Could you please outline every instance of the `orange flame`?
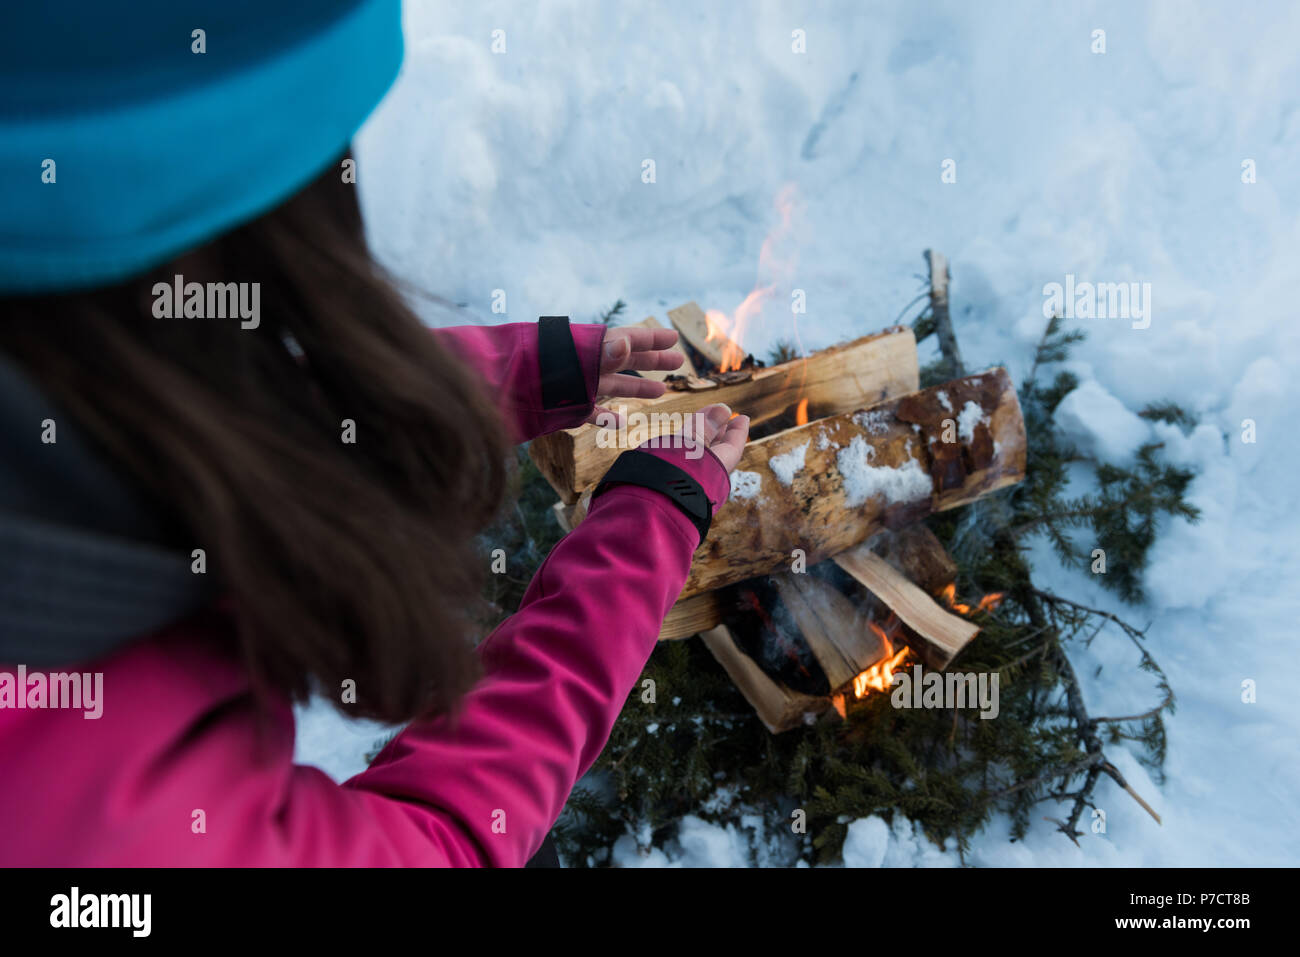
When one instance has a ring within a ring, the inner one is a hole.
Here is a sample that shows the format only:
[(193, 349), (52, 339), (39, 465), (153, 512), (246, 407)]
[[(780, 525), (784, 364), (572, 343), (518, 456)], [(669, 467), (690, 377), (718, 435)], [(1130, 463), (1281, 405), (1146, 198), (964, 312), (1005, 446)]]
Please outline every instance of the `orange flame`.
[(790, 244), (798, 189), (792, 184), (787, 184), (777, 195), (775, 203), (781, 222), (765, 238), (760, 250), (758, 270), (759, 281), (730, 316), (720, 310), (706, 310), (706, 341), (722, 343), (720, 372), (738, 370), (746, 355), (742, 345), (752, 320), (762, 314), (764, 301), (773, 297), (789, 278), (794, 275), (795, 258), (784, 248)]
[(881, 638), (885, 646), (885, 657), (858, 675), (853, 680), (853, 689), (855, 697), (859, 699), (866, 697), (871, 691), (887, 691), (891, 688), (894, 673), (910, 655), (910, 649), (905, 645), (897, 653), (892, 653), (892, 645), (881, 630), (872, 624), (872, 628)]
[[(911, 649), (905, 645), (895, 652), (893, 644), (884, 630), (872, 621), (867, 624), (883, 643), (884, 651), (881, 658), (874, 664), (857, 675), (852, 682), (852, 692), (855, 700), (860, 700), (875, 692), (887, 692), (892, 688), (894, 675), (907, 663), (913, 660)], [(845, 692), (832, 696), (832, 703), (842, 718), (847, 716), (847, 702)]]
[[(867, 622), (869, 626), (882, 641), (885, 650), (880, 660), (856, 676), (852, 682), (854, 700), (860, 700), (875, 692), (889, 691), (893, 686), (894, 675), (915, 660), (910, 648), (904, 644), (896, 653), (887, 632), (874, 622)], [(1005, 593), (995, 592), (983, 596), (974, 607), (956, 601), (956, 588), (954, 583), (945, 587), (940, 594), (941, 599), (956, 612), (966, 615), (976, 612), (992, 612), (1005, 597)], [(847, 716), (847, 702), (845, 693), (832, 695), (832, 703), (842, 719)], [(804, 411), (806, 400), (800, 403), (800, 411)]]
[(982, 597), (973, 609), (970, 605), (956, 601), (956, 590), (955, 583), (950, 583), (941, 591), (940, 596), (951, 609), (962, 615), (969, 615), (973, 612), (990, 612), (996, 609), (1006, 594), (999, 592), (990, 593)]
[(808, 423), (808, 398), (802, 398), (797, 405), (795, 416), (797, 425), (804, 425)]

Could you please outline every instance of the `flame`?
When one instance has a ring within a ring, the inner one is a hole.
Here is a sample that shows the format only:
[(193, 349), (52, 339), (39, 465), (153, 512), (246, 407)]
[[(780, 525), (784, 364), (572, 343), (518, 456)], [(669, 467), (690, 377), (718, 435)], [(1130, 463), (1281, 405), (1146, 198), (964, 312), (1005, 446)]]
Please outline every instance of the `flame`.
[(790, 182), (780, 190), (774, 202), (781, 221), (766, 237), (760, 250), (757, 283), (731, 315), (716, 309), (706, 310), (706, 341), (722, 343), (720, 372), (738, 370), (746, 355), (743, 344), (752, 320), (762, 314), (765, 301), (774, 297), (793, 277), (797, 259), (789, 249), (793, 241), (793, 228), (798, 192), (794, 184)]
[(996, 609), (1004, 597), (1006, 593), (996, 592), (987, 594), (980, 599), (973, 609), (970, 605), (956, 601), (956, 590), (955, 583), (950, 583), (941, 591), (940, 596), (948, 607), (960, 614), (969, 616), (973, 612), (991, 612)]
[(891, 642), (879, 628), (872, 624), (872, 628), (881, 638), (885, 646), (885, 657), (855, 677), (853, 681), (854, 696), (859, 699), (863, 698), (872, 691), (886, 691), (892, 688), (892, 680), (895, 672), (910, 655), (910, 650), (906, 645), (894, 654)]
[[(896, 652), (889, 636), (895, 629), (894, 624), (897, 620), (892, 614), (886, 624), (890, 626), (888, 632), (874, 622), (868, 622), (868, 626), (881, 640), (884, 646), (883, 655), (875, 664), (855, 676), (852, 682), (852, 692), (855, 700), (860, 700), (875, 692), (889, 691), (893, 686), (893, 678), (896, 673), (915, 660), (910, 648), (904, 644)], [(956, 601), (956, 588), (954, 583), (945, 587), (940, 594), (941, 599), (956, 612), (966, 615), (976, 612), (992, 612), (1006, 595), (1000, 592), (990, 593), (982, 597), (974, 607)], [(842, 719), (847, 715), (847, 700), (845, 692), (832, 695), (832, 703)], [(800, 403), (800, 412), (804, 411), (806, 401)]]
[[(888, 691), (892, 688), (894, 674), (913, 658), (911, 649), (904, 644), (896, 651), (885, 630), (872, 621), (867, 624), (880, 639), (884, 647), (883, 654), (877, 662), (857, 675), (852, 682), (852, 692), (855, 700), (860, 700), (875, 692)], [(845, 693), (834, 695), (831, 701), (842, 718), (846, 716), (847, 704)]]
[(808, 423), (808, 398), (801, 398), (797, 406), (795, 416), (797, 425), (804, 425)]

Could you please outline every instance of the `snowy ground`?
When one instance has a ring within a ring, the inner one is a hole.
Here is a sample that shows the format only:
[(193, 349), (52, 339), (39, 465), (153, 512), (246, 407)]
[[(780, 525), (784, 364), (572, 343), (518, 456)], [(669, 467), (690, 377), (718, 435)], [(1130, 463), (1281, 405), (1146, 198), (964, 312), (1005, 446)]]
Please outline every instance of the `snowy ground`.
[[(1152, 428), (1126, 411), (1169, 398), (1200, 414), (1203, 425), (1189, 438), (1161, 426), (1172, 456), (1201, 470), (1193, 495), (1204, 520), (1166, 530), (1146, 582), (1152, 604), (1127, 611), (1077, 572), (1061, 572), (1045, 548), (1036, 569), (1044, 586), (1152, 624), (1149, 645), (1178, 693), (1163, 788), (1119, 747), (1110, 750), (1125, 775), (1165, 818), (1161, 828), (1107, 780), (1099, 789), (1108, 831), (1072, 845), (1043, 822), (1022, 842), (1008, 843), (1005, 821), (979, 836), (971, 861), (987, 865), (1295, 865), (1300, 863), (1300, 668), (1297, 651), (1300, 520), (1294, 493), (1300, 462), (1292, 416), (1300, 404), (1300, 339), (1292, 312), (1300, 298), (1300, 111), (1300, 6), (1289, 3), (965, 3), (765, 3), (625, 2), (408, 4), (408, 59), (398, 86), (358, 139), (359, 181), (376, 252), (400, 275), (463, 305), (460, 321), (522, 319), (561, 312), (585, 319), (622, 297), (633, 321), (689, 299), (730, 312), (759, 280), (779, 290), (745, 342), (758, 354), (783, 337), (813, 349), (889, 325), (917, 292), (923, 248), (944, 250), (952, 264), (956, 331), (969, 367), (1005, 363), (1019, 378), (1043, 325), (1044, 285), (1075, 281), (1151, 283), (1150, 320), (1076, 319), (1091, 334), (1072, 366), (1084, 384), (1068, 405), (1067, 428), (1100, 457), (1124, 458)], [(1122, 639), (1100, 640), (1076, 658), (1094, 713), (1143, 711), (1153, 692)], [(619, 864), (744, 864), (756, 828), (687, 820), (670, 846), (642, 858), (630, 836), (614, 852)], [(954, 865), (956, 857), (872, 818), (853, 824), (844, 857), (849, 865)], [(298, 754), (339, 776), (355, 771), (381, 729), (347, 729), (322, 706), (305, 713)], [(793, 183), (791, 219), (759, 269), (762, 241), (781, 221), (773, 200)], [(807, 314), (791, 316), (791, 289), (805, 290)], [(492, 315), (492, 296), (504, 289), (509, 313)], [(1257, 442), (1243, 443), (1243, 420), (1254, 420)], [(492, 53), (493, 30), (504, 30), (505, 53)], [(1256, 703), (1241, 700), (1246, 679), (1256, 683)], [(1096, 29), (1105, 30), (1105, 53), (1092, 53)], [(806, 53), (792, 52), (794, 30), (806, 36)], [(1243, 183), (1244, 161), (1253, 159), (1256, 182)], [(942, 182), (945, 160), (955, 163), (956, 182)], [(654, 160), (655, 182), (642, 182), (646, 159)]]

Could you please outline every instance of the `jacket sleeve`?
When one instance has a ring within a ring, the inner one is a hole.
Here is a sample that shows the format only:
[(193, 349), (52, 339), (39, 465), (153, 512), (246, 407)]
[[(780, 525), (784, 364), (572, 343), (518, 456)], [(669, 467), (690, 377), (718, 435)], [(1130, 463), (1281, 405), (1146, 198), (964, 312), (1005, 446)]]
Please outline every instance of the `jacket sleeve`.
[(599, 376), (600, 354), (606, 328), (603, 324), (571, 324), (548, 317), (537, 323), (513, 323), (491, 326), (463, 326), (434, 329), (438, 341), (473, 367), (489, 394), (493, 396), (517, 443), (527, 441), (540, 435), (582, 424), (594, 407)]
[[(99, 714), (89, 721), (75, 709), (0, 708), (0, 763), (6, 774), (0, 793), (0, 820), (9, 825), (0, 844), (0, 866), (259, 866), (522, 865), (536, 851), (580, 776), (597, 758), (657, 639), (663, 618), (681, 590), (700, 537), (695, 525), (660, 492), (619, 484), (593, 500), (589, 517), (554, 548), (529, 587), (520, 608), (480, 646), (485, 675), (465, 699), (458, 716), (413, 723), (388, 744), (368, 769), (340, 786), (317, 768), (294, 764), (293, 711), (281, 700), (259, 711), (247, 674), (229, 648), (229, 619), (219, 613), (139, 642), (85, 668), (103, 675)], [(711, 452), (692, 460), (681, 450), (655, 450), (697, 479), (716, 510), (728, 491), (727, 473)]]
[[(691, 521), (660, 493), (634, 486), (616, 486), (592, 501), (589, 516), (555, 547), (535, 576), (518, 610), (480, 646), (486, 676), (468, 696), (458, 720), (443, 719), (409, 727), (382, 752), (368, 770), (347, 782), (347, 787), (370, 795), (376, 803), (398, 809), (432, 836), (452, 864), (522, 865), (536, 850), (559, 815), (576, 781), (593, 765), (656, 642), (663, 620), (684, 584), (700, 535)], [(715, 510), (726, 498), (729, 482), (726, 470), (710, 451), (692, 460), (679, 448), (652, 452), (678, 465), (699, 481)]]

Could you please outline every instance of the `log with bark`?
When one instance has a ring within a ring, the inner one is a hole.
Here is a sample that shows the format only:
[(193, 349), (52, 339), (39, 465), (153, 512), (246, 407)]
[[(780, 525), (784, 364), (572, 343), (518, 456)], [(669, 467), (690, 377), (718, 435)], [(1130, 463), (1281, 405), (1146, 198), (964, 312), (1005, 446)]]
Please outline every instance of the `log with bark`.
[[(823, 418), (748, 444), (733, 477), (733, 494), (715, 518), (709, 536), (696, 553), (681, 599), (786, 568), (799, 556), (810, 566), (856, 546), (881, 530), (906, 526), (932, 513), (962, 505), (1023, 479), (1026, 453), (1024, 425), (1015, 391), (1005, 370), (993, 369), (857, 411)], [(573, 514), (577, 521), (585, 511), (581, 501)]]

